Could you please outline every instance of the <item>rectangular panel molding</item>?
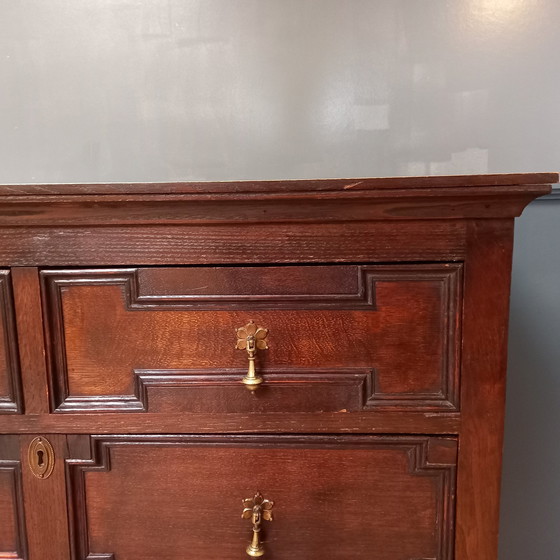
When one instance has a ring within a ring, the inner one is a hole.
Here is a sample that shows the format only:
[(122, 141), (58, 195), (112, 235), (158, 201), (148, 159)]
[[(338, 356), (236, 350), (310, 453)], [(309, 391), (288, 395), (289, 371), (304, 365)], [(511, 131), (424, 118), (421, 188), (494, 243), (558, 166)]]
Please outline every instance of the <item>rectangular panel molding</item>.
[[(453, 411), (459, 409), (458, 380), (462, 274), (462, 264), (445, 264), (252, 267), (201, 267), (88, 270), (43, 270), (44, 314), (49, 328), (50, 374), (54, 409), (58, 412), (140, 411), (145, 412), (258, 412), (273, 411), (312, 412), (384, 408)], [(268, 382), (255, 400), (239, 383), (245, 372), (236, 366), (243, 362), (233, 346), (235, 329), (253, 319), (270, 328), (270, 349), (261, 368)], [(124, 347), (111, 344), (120, 335), (128, 341)], [(309, 348), (306, 339), (316, 339), (316, 347)], [(196, 366), (208, 362), (205, 369)]]
[(19, 455), (19, 437), (10, 435), (0, 435), (0, 560), (28, 560), (26, 532), (24, 512), (24, 502), (22, 478), (22, 468)]
[[(457, 442), (454, 438), (365, 436), (227, 436), (117, 436), (92, 436), (88, 451), (85, 441), (81, 445), (85, 457), (69, 460), (74, 556), (82, 560), (111, 560), (141, 556), (167, 558), (174, 557), (178, 540), (195, 556), (205, 556), (209, 547), (216, 556), (227, 560), (239, 557), (235, 547), (243, 548), (244, 531), (227, 531), (220, 543), (210, 538), (214, 515), (219, 515), (222, 522), (238, 526), (240, 497), (247, 487), (245, 466), (250, 463), (260, 463), (262, 491), (273, 496), (278, 519), (266, 529), (271, 556), (289, 556), (296, 542), (301, 556), (318, 555), (341, 560), (351, 554), (368, 555), (373, 549), (376, 559), (394, 559), (395, 547), (404, 546), (407, 559), (431, 558), (449, 560), (453, 557), (454, 505)], [(146, 522), (152, 511), (157, 510), (160, 495), (166, 496), (167, 506), (154, 521), (155, 527), (147, 529)], [(350, 531), (343, 535), (336, 529), (340, 517), (355, 519)], [(323, 480), (313, 483), (302, 474), (321, 467)], [(133, 472), (152, 488), (148, 496), (143, 486), (127, 483)], [(317, 484), (332, 484), (319, 501), (314, 500)], [(153, 537), (154, 531), (168, 530), (170, 539), (159, 542)], [(161, 472), (170, 463), (178, 465), (174, 475), (162, 477)], [(377, 519), (383, 514), (391, 516), (392, 525), (380, 525)], [(409, 488), (409, 494), (396, 497), (393, 486)], [(409, 534), (409, 523), (415, 523), (415, 536)], [(304, 506), (305, 501), (314, 504), (311, 512)], [(362, 480), (356, 488), (355, 479)], [(205, 489), (213, 489), (212, 496)]]
[(17, 340), (10, 270), (0, 270), (0, 413), (22, 413), (21, 387)]

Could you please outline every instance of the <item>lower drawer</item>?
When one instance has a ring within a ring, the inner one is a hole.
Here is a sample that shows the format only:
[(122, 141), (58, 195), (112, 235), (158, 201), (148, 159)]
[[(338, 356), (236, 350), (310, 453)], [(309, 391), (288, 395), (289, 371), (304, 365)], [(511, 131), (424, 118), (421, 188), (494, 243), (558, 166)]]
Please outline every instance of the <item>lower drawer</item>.
[(68, 472), (75, 558), (130, 560), (216, 560), (235, 560), (261, 554), (270, 559), (324, 559), (413, 560), (426, 559), (449, 560), (453, 557), (453, 517), (457, 443), (454, 438), (417, 436), (134, 436), (79, 436), (89, 447), (90, 457), (71, 461)]

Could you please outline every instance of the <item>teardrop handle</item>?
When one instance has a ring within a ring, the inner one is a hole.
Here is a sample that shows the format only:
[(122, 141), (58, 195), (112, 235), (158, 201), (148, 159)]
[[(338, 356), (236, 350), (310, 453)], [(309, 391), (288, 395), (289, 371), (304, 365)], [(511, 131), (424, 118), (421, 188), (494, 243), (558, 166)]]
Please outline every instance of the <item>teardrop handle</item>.
[(251, 391), (255, 391), (264, 381), (262, 377), (256, 373), (255, 363), (258, 350), (264, 350), (268, 348), (266, 340), (268, 333), (268, 329), (258, 326), (251, 320), (246, 326), (236, 329), (237, 337), (236, 349), (246, 350), (248, 358), (248, 371), (242, 380), (243, 384)]
[(251, 557), (260, 557), (264, 555), (265, 551), (260, 535), (261, 531), (261, 525), (263, 520), (272, 521), (272, 510), (274, 502), (264, 498), (258, 490), (253, 497), (242, 500), (244, 508), (242, 514), (242, 518), (247, 519), (251, 519), (252, 527), (252, 538), (250, 543), (246, 549), (246, 553)]

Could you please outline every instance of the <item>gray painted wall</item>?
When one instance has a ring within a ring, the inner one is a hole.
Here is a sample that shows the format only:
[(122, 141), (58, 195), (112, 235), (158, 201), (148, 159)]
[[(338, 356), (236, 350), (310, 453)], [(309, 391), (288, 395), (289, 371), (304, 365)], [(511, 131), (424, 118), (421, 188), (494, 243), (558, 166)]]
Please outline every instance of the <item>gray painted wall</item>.
[[(0, 182), (59, 182), (260, 179), (496, 172), (553, 171), (560, 167), (560, 63), (557, 24), (560, 20), (560, 3), (556, 0), (37, 0), (2, 0), (0, 7)], [(560, 421), (560, 348), (555, 331), (560, 322), (559, 201), (533, 203), (518, 224), (513, 287), (509, 394), (502, 524), (501, 560), (559, 559), (560, 481), (560, 446), (553, 444)]]
[[(516, 229), (511, 304), (507, 407), (506, 412), (506, 436), (503, 473), (501, 539), (501, 560), (556, 560), (560, 558), (560, 389), (560, 248), (560, 199), (548, 201), (542, 200), (531, 204), (516, 224)], [(558, 111), (557, 107), (551, 106), (550, 111)]]

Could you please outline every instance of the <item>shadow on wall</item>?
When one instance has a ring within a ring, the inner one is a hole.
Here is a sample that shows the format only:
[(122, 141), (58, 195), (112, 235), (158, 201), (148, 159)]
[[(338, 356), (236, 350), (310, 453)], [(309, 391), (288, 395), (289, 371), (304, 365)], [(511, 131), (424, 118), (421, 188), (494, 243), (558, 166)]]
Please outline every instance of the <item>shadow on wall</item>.
[(559, 525), (560, 511), (559, 473), (560, 463), (559, 429), (560, 425), (560, 265), (557, 242), (560, 237), (560, 200), (532, 203), (517, 222), (512, 287), (512, 301), (510, 323), (508, 383), (504, 467), (502, 492), (500, 560), (554, 560), (560, 557)]

